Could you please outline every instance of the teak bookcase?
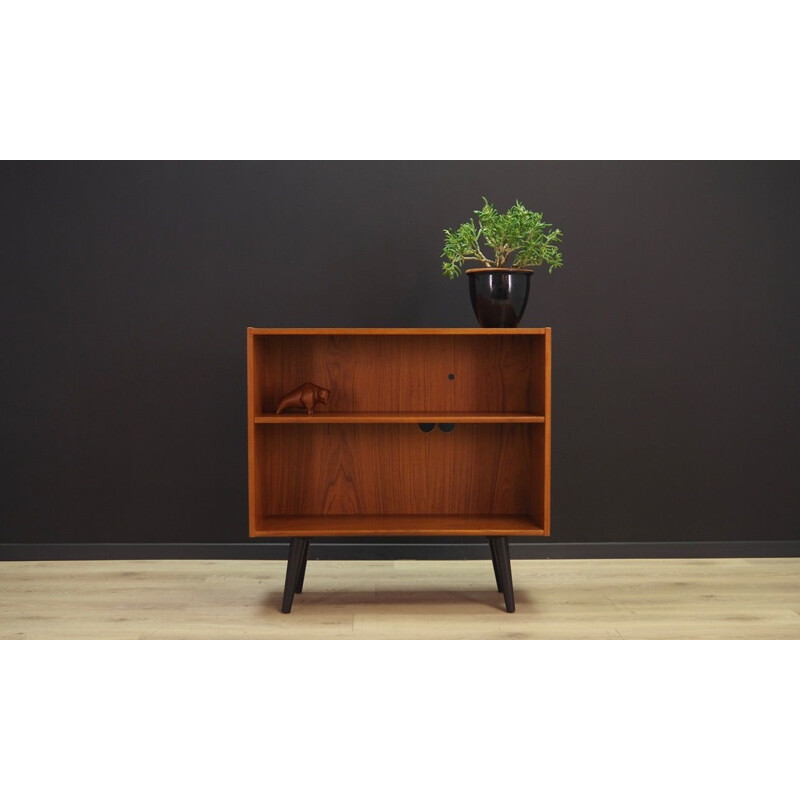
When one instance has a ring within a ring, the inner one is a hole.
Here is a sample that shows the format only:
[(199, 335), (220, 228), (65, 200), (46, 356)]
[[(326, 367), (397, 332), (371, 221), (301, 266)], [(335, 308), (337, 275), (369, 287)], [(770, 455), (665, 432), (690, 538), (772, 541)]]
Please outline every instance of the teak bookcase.
[[(289, 613), (294, 595), (302, 589), (310, 539), (315, 537), (444, 536), (487, 536), (498, 588), (504, 595), (507, 611), (515, 610), (507, 539), (514, 536), (548, 536), (550, 528), (551, 339), (550, 328), (512, 329), (248, 329), (249, 537), (290, 537), (283, 611)], [(329, 406), (317, 406), (312, 416), (298, 409), (274, 414), (280, 397), (306, 380), (331, 389)]]

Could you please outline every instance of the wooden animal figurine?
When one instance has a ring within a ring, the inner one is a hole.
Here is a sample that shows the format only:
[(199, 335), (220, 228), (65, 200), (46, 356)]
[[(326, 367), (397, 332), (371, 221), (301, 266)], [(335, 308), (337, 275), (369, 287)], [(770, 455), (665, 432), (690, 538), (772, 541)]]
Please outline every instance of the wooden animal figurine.
[(329, 389), (321, 387), (307, 381), (300, 386), (283, 396), (279, 403), (275, 414), (280, 414), (285, 408), (305, 408), (309, 415), (313, 414), (314, 407), (317, 403), (328, 404), (330, 393)]

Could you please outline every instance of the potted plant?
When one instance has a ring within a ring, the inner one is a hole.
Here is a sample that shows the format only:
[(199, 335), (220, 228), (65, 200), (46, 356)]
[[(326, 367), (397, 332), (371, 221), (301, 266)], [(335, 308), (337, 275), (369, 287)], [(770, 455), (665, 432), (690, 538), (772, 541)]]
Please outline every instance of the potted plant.
[[(542, 213), (527, 210), (518, 200), (504, 215), (500, 213), (484, 198), (484, 206), (474, 212), (478, 218), (478, 227), (472, 219), (453, 230), (445, 229), (443, 273), (452, 279), (461, 273), (464, 262), (471, 261), (480, 262), (483, 266), (466, 270), (469, 280), (470, 297), (479, 324), (483, 327), (518, 327), (528, 301), (532, 268), (547, 263), (551, 272), (562, 265), (562, 255), (557, 245), (562, 241), (562, 232), (543, 220)], [(494, 259), (488, 258), (481, 249), (481, 236), (485, 245), (494, 250)]]

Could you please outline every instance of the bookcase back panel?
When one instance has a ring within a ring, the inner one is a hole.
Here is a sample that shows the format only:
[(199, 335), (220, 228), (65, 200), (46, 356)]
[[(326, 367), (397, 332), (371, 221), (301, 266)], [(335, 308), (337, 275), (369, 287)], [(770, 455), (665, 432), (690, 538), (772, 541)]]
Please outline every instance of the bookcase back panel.
[(273, 515), (396, 515), (400, 514), (503, 515), (532, 514), (530, 447), (531, 437), (530, 426), (515, 424), (459, 424), (448, 434), (437, 428), (427, 434), (414, 424), (365, 424), (361, 425), (305, 425), (261, 426), (256, 432), (257, 442), (256, 477), (257, 518)]
[(330, 335), (256, 336), (254, 344), (255, 414), (274, 412), (281, 396), (307, 381), (332, 389), (329, 412), (412, 412), (419, 411), (544, 413), (543, 361), (544, 357), (544, 336), (525, 336), (376, 336), (336, 334)]

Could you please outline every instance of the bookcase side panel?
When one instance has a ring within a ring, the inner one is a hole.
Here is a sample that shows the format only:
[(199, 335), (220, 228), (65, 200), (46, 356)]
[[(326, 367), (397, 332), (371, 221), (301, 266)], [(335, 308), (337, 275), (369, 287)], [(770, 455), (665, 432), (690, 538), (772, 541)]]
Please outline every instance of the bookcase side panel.
[(546, 535), (549, 535), (550, 452), (550, 343), (549, 332), (532, 337), (530, 351), (531, 364), (530, 405), (535, 413), (545, 416), (545, 425), (531, 426), (530, 435), (531, 459), (531, 490), (532, 516), (536, 522), (544, 528)]

